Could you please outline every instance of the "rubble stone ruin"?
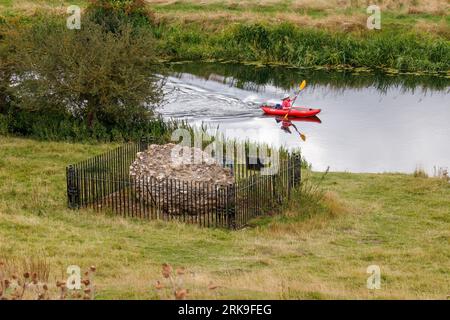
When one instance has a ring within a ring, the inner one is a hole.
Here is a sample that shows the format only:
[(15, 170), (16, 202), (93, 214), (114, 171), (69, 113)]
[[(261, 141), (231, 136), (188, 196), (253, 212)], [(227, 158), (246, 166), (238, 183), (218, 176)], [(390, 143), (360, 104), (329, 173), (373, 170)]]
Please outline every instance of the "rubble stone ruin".
[(130, 174), (135, 180), (137, 198), (147, 204), (158, 208), (162, 213), (172, 215), (201, 215), (225, 208), (233, 197), (230, 190), (234, 182), (234, 178), (231, 170), (222, 166), (212, 157), (198, 148), (192, 147), (182, 147), (172, 143), (162, 145), (151, 144), (146, 151), (137, 153), (137, 157), (130, 167)]

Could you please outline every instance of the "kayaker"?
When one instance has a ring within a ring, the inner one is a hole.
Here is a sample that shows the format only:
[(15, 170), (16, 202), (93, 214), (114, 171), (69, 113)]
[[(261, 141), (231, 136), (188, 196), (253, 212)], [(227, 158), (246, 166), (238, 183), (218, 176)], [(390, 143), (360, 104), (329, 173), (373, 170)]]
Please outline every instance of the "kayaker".
[(286, 132), (290, 134), (291, 134), (291, 131), (289, 127), (294, 124), (289, 120), (282, 119), (281, 122), (281, 129)]
[(292, 101), (289, 94), (287, 94), (283, 97), (282, 102), (282, 109), (284, 110), (288, 110), (290, 109), (292, 105)]

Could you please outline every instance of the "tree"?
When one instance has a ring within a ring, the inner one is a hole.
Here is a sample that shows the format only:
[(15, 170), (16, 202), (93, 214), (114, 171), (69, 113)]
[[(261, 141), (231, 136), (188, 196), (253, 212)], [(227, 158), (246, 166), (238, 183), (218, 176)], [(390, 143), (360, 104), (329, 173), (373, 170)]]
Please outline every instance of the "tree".
[(13, 29), (9, 28), (4, 21), (0, 21), (0, 114), (6, 113), (9, 104), (12, 98), (10, 90), (10, 82), (13, 74), (14, 66), (10, 58), (13, 53), (12, 47), (7, 44), (6, 38), (12, 34)]
[(16, 61), (19, 65), (16, 84), (14, 88), (16, 97), (20, 98), (20, 108), (32, 111), (44, 110), (48, 111), (69, 112), (77, 117), (85, 120), (90, 129), (96, 120), (109, 127), (119, 124), (131, 124), (149, 120), (152, 114), (152, 107), (161, 102), (163, 81), (157, 74), (161, 71), (156, 58), (153, 39), (150, 33), (143, 28), (136, 28), (122, 21), (114, 32), (105, 31), (102, 26), (88, 19), (83, 19), (81, 30), (68, 30), (61, 21), (51, 21), (37, 22), (23, 29), (15, 41), (17, 49)]

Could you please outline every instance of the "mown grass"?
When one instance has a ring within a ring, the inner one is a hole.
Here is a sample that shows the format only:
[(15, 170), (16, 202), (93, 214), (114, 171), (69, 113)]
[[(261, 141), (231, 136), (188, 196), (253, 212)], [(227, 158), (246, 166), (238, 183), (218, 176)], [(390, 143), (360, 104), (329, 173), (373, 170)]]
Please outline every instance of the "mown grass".
[[(87, 158), (114, 147), (110, 144), (96, 145), (44, 142), (0, 136), (0, 257), (45, 257), (50, 266), (50, 281), (60, 279), (68, 265), (77, 264), (83, 269), (91, 265), (97, 266), (97, 299), (116, 298), (161, 298), (152, 285), (161, 278), (161, 264), (165, 262), (186, 267), (185, 284), (191, 298), (262, 298), (287, 299), (310, 298), (314, 299), (379, 298), (431, 298), (444, 299), (449, 293), (450, 231), (450, 185), (439, 179), (416, 178), (412, 175), (329, 173), (323, 182), (326, 193), (319, 206), (305, 207), (303, 198), (284, 215), (254, 221), (251, 227), (237, 231), (199, 228), (182, 224), (126, 219), (88, 211), (71, 211), (66, 209), (65, 188), (65, 166), (69, 163)], [(382, 289), (370, 293), (366, 288), (366, 267), (372, 264), (380, 265), (382, 274)], [(213, 290), (206, 289), (211, 282), (220, 288)], [(321, 174), (313, 174), (311, 179), (319, 181)]]

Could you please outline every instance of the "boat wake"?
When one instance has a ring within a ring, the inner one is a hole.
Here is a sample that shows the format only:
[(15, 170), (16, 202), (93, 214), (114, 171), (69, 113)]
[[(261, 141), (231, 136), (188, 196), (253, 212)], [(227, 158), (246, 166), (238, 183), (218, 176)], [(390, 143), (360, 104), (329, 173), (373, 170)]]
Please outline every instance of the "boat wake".
[(256, 94), (220, 82), (212, 81), (207, 81), (199, 78), (186, 75), (178, 77), (169, 76), (164, 88), (166, 98), (163, 106), (156, 111), (165, 117), (169, 117), (189, 119), (209, 119), (214, 120), (234, 118), (246, 118), (262, 115), (259, 106), (266, 100)]

